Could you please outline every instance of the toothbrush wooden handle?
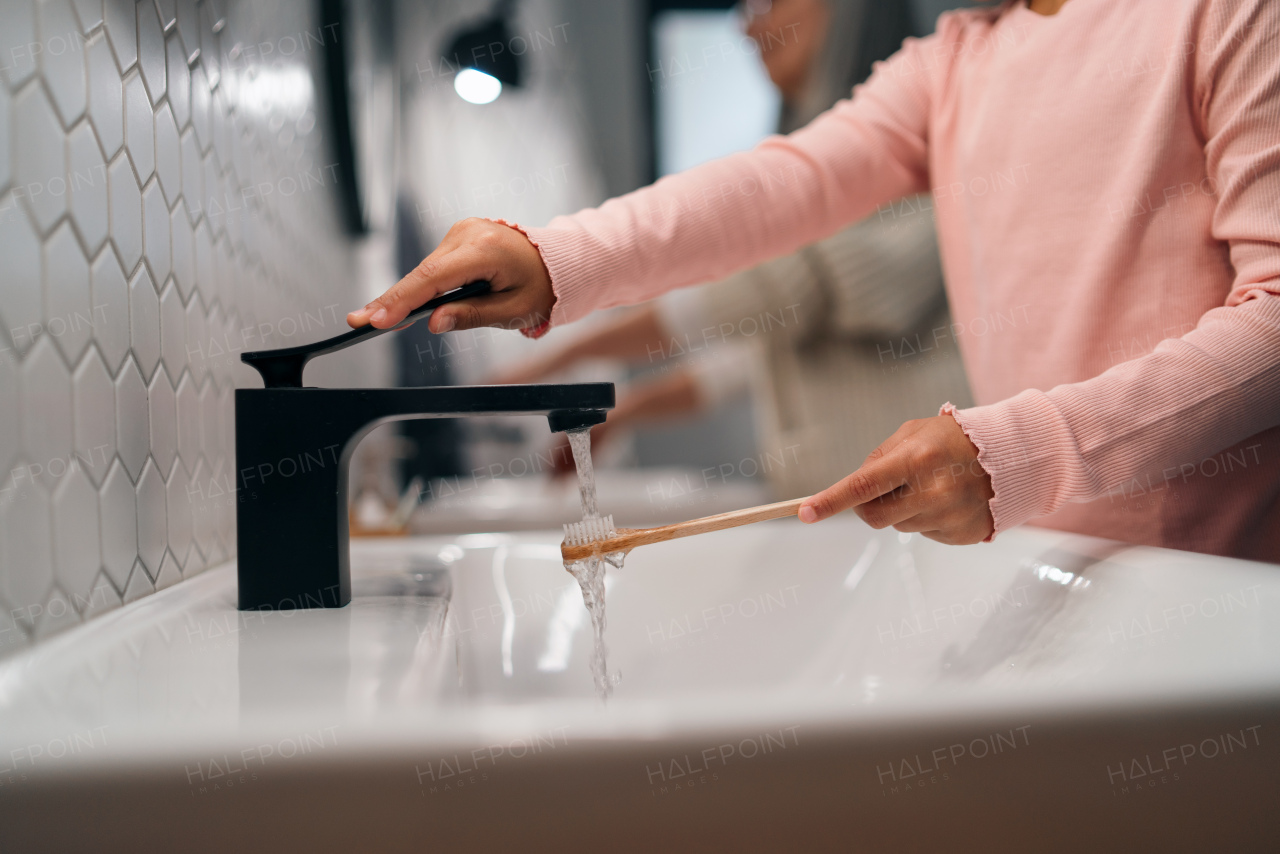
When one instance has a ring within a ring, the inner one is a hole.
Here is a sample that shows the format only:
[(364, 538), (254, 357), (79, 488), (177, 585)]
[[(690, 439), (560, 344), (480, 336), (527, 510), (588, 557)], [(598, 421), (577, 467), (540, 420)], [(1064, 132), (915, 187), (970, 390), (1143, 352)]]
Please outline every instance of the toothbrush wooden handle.
[(636, 547), (788, 516), (796, 515), (805, 498), (743, 509), (659, 527), (647, 529), (619, 529), (617, 535), (603, 542), (576, 546), (562, 545), (562, 554), (566, 560), (584, 559), (594, 553), (599, 552), (629, 551)]
[(637, 531), (632, 536), (636, 545), (643, 545), (740, 526), (757, 522), (796, 515), (805, 498), (743, 509), (659, 527)]

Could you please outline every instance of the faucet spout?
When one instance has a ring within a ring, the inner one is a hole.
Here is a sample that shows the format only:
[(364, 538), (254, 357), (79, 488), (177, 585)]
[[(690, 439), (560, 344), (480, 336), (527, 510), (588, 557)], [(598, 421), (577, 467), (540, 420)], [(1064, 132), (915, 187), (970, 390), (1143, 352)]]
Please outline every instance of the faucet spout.
[(342, 607), (351, 600), (347, 495), (349, 463), (355, 446), (373, 428), (388, 421), (422, 418), (528, 414), (546, 416), (553, 431), (578, 429), (602, 422), (616, 400), (613, 383), (346, 389), (280, 387), (236, 390), (237, 516), (239, 607), (243, 610)]

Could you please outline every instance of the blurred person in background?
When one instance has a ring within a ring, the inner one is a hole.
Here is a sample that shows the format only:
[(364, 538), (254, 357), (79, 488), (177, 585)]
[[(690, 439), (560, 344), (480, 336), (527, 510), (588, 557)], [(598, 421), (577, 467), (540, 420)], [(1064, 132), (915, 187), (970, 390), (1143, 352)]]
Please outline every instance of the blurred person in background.
[[(683, 356), (627, 389), (605, 423), (593, 429), (593, 448), (637, 424), (690, 415), (717, 407), (740, 394), (752, 392), (760, 452), (782, 462), (761, 467), (778, 499), (808, 495), (829, 485), (831, 472), (855, 469), (902, 421), (932, 415), (947, 399), (969, 406), (971, 399), (947, 308), (930, 199), (925, 196), (902, 200), (816, 244), (706, 286), (677, 291), (600, 323), (592, 330), (494, 378), (503, 383), (540, 382), (587, 359), (616, 359), (638, 366)], [(754, 0), (748, 3), (748, 34), (757, 42), (766, 71), (783, 98), (778, 132), (790, 133), (824, 112), (870, 75), (873, 63), (889, 57), (914, 30), (908, 0)], [(573, 469), (565, 438), (551, 456), (561, 474)]]

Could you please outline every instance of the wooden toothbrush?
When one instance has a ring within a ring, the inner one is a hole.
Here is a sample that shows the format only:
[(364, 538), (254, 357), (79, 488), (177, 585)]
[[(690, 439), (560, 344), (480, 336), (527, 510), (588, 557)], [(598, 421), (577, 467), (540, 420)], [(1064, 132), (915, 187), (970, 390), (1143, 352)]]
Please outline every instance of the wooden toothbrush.
[(565, 563), (585, 560), (590, 557), (619, 552), (627, 553), (636, 547), (788, 516), (796, 515), (805, 498), (748, 508), (649, 529), (614, 529), (611, 515), (597, 519), (589, 519), (565, 525), (565, 539), (560, 549)]

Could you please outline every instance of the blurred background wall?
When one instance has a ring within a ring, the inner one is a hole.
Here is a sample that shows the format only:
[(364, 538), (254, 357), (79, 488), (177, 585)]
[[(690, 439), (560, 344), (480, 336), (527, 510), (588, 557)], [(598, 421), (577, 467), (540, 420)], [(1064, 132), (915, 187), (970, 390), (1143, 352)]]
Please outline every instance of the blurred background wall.
[[(344, 312), (391, 276), (389, 260), (379, 258), (378, 237), (348, 234), (338, 201), (342, 193), (322, 86), (325, 51), (342, 33), (323, 26), (320, 7), (306, 0), (170, 2), (119, 0), (5, 0), (0, 10), (0, 427), (0, 651), (8, 651), (72, 623), (190, 577), (235, 555), (233, 388), (259, 381), (239, 360), (239, 352), (313, 340), (341, 332)], [(307, 381), (335, 385), (382, 384), (390, 374), (390, 350), (378, 346), (315, 364)]]

